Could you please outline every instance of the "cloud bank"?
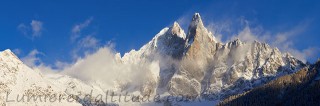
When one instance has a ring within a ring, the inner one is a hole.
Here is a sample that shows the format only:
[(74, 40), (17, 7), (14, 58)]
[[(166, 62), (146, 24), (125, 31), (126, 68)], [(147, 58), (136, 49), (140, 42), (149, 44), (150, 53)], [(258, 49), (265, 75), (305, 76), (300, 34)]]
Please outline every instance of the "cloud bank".
[[(49, 75), (59, 73), (57, 74), (67, 75), (81, 80), (86, 83), (93, 84), (99, 84), (102, 88), (107, 90), (114, 89), (114, 90), (125, 89), (129, 92), (133, 92), (139, 90), (139, 86), (140, 87), (147, 83), (153, 83), (157, 82), (159, 74), (160, 69), (160, 65), (159, 61), (150, 61), (146, 62), (142, 61), (135, 61), (133, 64), (132, 62), (124, 63), (121, 60), (120, 54), (115, 52), (111, 44), (101, 47), (94, 53), (88, 54), (81, 58), (77, 58), (74, 63), (70, 63), (56, 62), (55, 66), (60, 67), (57, 69), (53, 69), (52, 66), (42, 63), (41, 59), (37, 57), (41, 52), (34, 50), (29, 53), (29, 55), (22, 59), (26, 64), (34, 69), (34, 70), (43, 72), (45, 75)], [(125, 87), (130, 86), (130, 89)]]

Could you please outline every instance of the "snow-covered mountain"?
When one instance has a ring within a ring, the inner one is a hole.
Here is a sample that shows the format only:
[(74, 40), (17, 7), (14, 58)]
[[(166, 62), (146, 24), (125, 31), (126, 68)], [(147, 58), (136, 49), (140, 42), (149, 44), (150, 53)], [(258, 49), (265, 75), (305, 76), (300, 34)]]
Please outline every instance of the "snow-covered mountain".
[(17, 56), (13, 54), (10, 50), (6, 50), (0, 53), (0, 105), (5, 106), (27, 106), (25, 105), (31, 106), (38, 105), (55, 106), (59, 105), (76, 106), (81, 106), (81, 104), (64, 92), (64, 89), (60, 86), (56, 84), (51, 83), (51, 81), (47, 80), (41, 73), (33, 70), (24, 64), (19, 60)]
[(157, 91), (165, 91), (175, 95), (193, 95), (210, 94), (215, 93), (218, 97), (235, 93), (248, 89), (270, 80), (270, 78), (276, 77), (280, 75), (292, 73), (304, 65), (304, 64), (287, 53), (283, 54), (276, 48), (272, 48), (267, 44), (256, 41), (252, 42), (242, 42), (238, 39), (224, 44), (217, 41), (212, 33), (206, 29), (202, 22), (200, 15), (197, 12), (193, 17), (186, 35), (184, 32), (176, 22), (170, 27), (162, 30), (147, 44), (137, 51), (132, 51), (124, 55), (121, 60), (125, 63), (137, 63), (149, 61), (160, 60), (160, 66), (159, 79), (157, 83), (158, 85)]
[[(176, 21), (172, 26), (161, 30), (153, 39), (138, 50), (131, 50), (122, 57), (118, 54), (114, 56), (113, 64), (124, 66), (129, 66), (132, 68), (146, 70), (138, 74), (139, 80), (122, 80), (114, 87), (118, 92), (126, 91), (133, 94), (148, 95), (154, 95), (158, 94), (163, 95), (181, 96), (186, 96), (190, 98), (198, 98), (202, 97), (212, 100), (219, 100), (233, 94), (238, 94), (263, 84), (271, 80), (280, 76), (292, 73), (304, 66), (304, 63), (287, 53), (282, 53), (276, 48), (271, 47), (267, 44), (256, 41), (252, 42), (241, 42), (240, 38), (224, 44), (218, 41), (212, 33), (204, 26), (199, 13), (196, 13), (192, 18), (190, 25), (186, 34)], [(92, 90), (97, 94), (104, 94), (107, 89), (102, 81), (98, 79), (87, 82), (65, 75), (51, 75), (43, 76), (40, 72), (34, 71), (26, 66), (11, 52), (7, 50), (1, 53), (0, 57), (1, 83), (0, 90), (2, 98), (6, 91), (10, 91), (17, 94), (26, 92), (30, 89), (36, 89), (35, 93), (46, 92), (41, 90), (53, 90), (55, 92), (68, 95), (80, 93), (79, 97), (84, 97)], [(89, 104), (82, 100), (77, 100), (83, 104)], [(6, 104), (5, 99), (1, 99), (3, 104)], [(110, 79), (116, 82), (119, 79)], [(128, 76), (132, 75), (130, 72)]]
[(159, 78), (156, 78), (157, 89), (152, 93), (168, 93), (172, 95), (182, 95), (193, 96), (195, 97), (200, 95), (216, 99), (220, 99), (230, 95), (239, 93), (251, 89), (256, 86), (263, 84), (279, 76), (292, 73), (304, 66), (304, 63), (287, 53), (282, 53), (276, 48), (271, 47), (267, 44), (256, 41), (252, 42), (241, 42), (239, 38), (225, 44), (217, 41), (212, 33), (204, 26), (200, 16), (197, 12), (193, 17), (186, 35), (176, 22), (171, 27), (163, 29), (147, 44), (137, 51), (132, 51), (124, 55), (121, 60), (125, 63), (138, 63), (159, 60), (160, 67)]

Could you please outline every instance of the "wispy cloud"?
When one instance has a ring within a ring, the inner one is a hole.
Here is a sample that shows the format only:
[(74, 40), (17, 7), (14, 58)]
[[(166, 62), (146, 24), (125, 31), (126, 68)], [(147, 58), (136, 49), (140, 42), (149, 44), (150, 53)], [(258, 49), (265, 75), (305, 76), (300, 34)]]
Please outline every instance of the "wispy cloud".
[(230, 27), (232, 23), (232, 22), (228, 20), (225, 20), (221, 22), (211, 22), (207, 25), (207, 29), (211, 32), (212, 32), (215, 37), (217, 41), (222, 42), (223, 42), (223, 32), (231, 32), (231, 28)]
[[(97, 81), (103, 81), (105, 86), (102, 86), (107, 89), (112, 89), (116, 86), (123, 86), (123, 84), (129, 84), (136, 87), (141, 86), (141, 85), (151, 81), (155, 82), (158, 80), (151, 78), (156, 78), (159, 74), (159, 61), (153, 61), (149, 62), (139, 61), (129, 62), (125, 64), (122, 64), (120, 54), (115, 52), (111, 43), (104, 46), (97, 49), (98, 50), (90, 54), (86, 54), (83, 58), (79, 58), (74, 62), (68, 63), (57, 61), (54, 65), (59, 68), (54, 69), (49, 65), (45, 65), (38, 56), (42, 53), (37, 50), (32, 50), (29, 55), (22, 59), (26, 64), (35, 70), (40, 71), (45, 74), (58, 73), (71, 76), (87, 82)], [(140, 75), (147, 74), (152, 76), (142, 76)], [(139, 88), (135, 90), (140, 90)]]
[[(74, 58), (73, 62), (82, 57), (93, 53), (101, 47), (100, 44), (100, 40), (94, 37), (94, 33), (93, 33), (86, 35), (81, 33), (83, 29), (87, 28), (90, 24), (93, 19), (94, 18), (90, 18), (88, 19), (82, 23), (74, 25), (72, 29), (71, 30), (71, 37), (72, 43), (74, 46), (70, 51), (70, 56)], [(54, 70), (57, 71), (56, 69), (61, 69), (67, 66), (72, 63), (67, 63), (59, 61), (57, 61), (53, 64), (46, 64), (42, 62), (40, 56), (45, 54), (41, 52), (35, 49), (34, 49), (26, 56), (22, 58), (22, 62), (23, 61), (29, 66), (37, 70), (44, 70), (45, 72), (49, 72)], [(30, 24), (30, 26), (24, 24), (20, 24), (18, 27), (21, 32), (27, 34), (31, 32), (34, 37), (41, 35), (42, 26), (42, 22), (33, 20)]]
[(19, 24), (17, 28), (18, 28), (18, 29), (23, 35), (27, 36), (28, 34), (28, 32), (30, 29), (28, 26), (22, 23), (20, 24)]
[[(125, 64), (122, 64), (120, 54), (115, 52), (112, 45), (106, 45), (98, 49), (98, 50), (91, 54), (86, 55), (84, 58), (80, 58), (72, 64), (67, 66), (60, 70), (61, 74), (65, 74), (79, 79), (87, 82), (96, 81), (101, 81), (107, 86), (102, 86), (108, 89), (112, 89), (116, 86), (122, 86), (122, 84), (129, 84), (132, 86), (140, 86), (145, 83), (152, 81), (156, 83), (157, 79), (151, 79), (156, 78), (159, 74), (159, 61), (144, 62), (142, 61), (129, 62)], [(151, 76), (140, 76), (146, 73)]]
[(76, 59), (86, 54), (92, 53), (93, 52), (97, 50), (100, 46), (100, 40), (94, 37), (95, 32), (90, 32), (90, 34), (83, 33), (83, 30), (89, 27), (90, 27), (91, 22), (93, 21), (93, 17), (87, 18), (84, 22), (74, 25), (71, 30), (71, 35), (70, 37), (71, 43), (75, 44), (75, 47), (71, 50), (71, 54), (74, 59)]
[(37, 56), (40, 55), (44, 55), (44, 54), (40, 52), (36, 49), (32, 50), (32, 51), (28, 53), (28, 55), (20, 59), (25, 63), (25, 64), (31, 67), (35, 67), (41, 64), (41, 59)]
[(232, 40), (238, 38), (243, 41), (248, 42), (252, 42), (256, 40), (261, 42), (265, 42), (274, 47), (275, 47), (279, 48), (282, 52), (286, 52), (289, 53), (300, 60), (305, 62), (311, 57), (316, 55), (319, 51), (319, 47), (308, 47), (305, 49), (300, 50), (295, 47), (296, 45), (293, 41), (295, 38), (296, 40), (295, 36), (303, 34), (304, 31), (308, 28), (309, 22), (302, 22), (298, 24), (292, 28), (288, 30), (285, 30), (281, 32), (273, 32), (265, 30), (261, 27), (253, 28), (249, 26), (249, 21), (245, 20), (244, 28), (237, 33), (239, 34), (235, 34), (227, 39)]
[(23, 52), (22, 51), (21, 49), (13, 49), (12, 52), (13, 50), (14, 54), (19, 55)]
[(19, 27), (17, 27), (20, 32), (24, 35), (33, 40), (34, 38), (39, 37), (42, 35), (42, 32), (44, 28), (43, 26), (43, 22), (42, 22), (38, 20), (32, 20), (30, 24), (26, 24), (22, 23), (17, 26)]
[(98, 46), (99, 40), (92, 36), (87, 36), (85, 37), (79, 41), (79, 46), (85, 48), (94, 48)]
[(35, 37), (41, 36), (41, 35), (43, 28), (43, 23), (41, 21), (33, 20), (32, 20), (30, 24), (32, 29), (32, 36)]
[(43, 56), (45, 56), (45, 53), (37, 50), (38, 49), (34, 49), (30, 51), (26, 56), (21, 58), (21, 61), (28, 66), (33, 69), (37, 71), (41, 71), (42, 73), (47, 74), (55, 73), (61, 71), (61, 69), (65, 69), (64, 68), (69, 66), (70, 64), (66, 62), (57, 61), (53, 64), (49, 64), (49, 65), (44, 63), (40, 57)]
[(71, 37), (70, 38), (72, 42), (79, 38), (81, 36), (81, 32), (84, 28), (88, 27), (91, 22), (92, 22), (93, 18), (91, 16), (90, 18), (81, 23), (74, 25), (72, 29), (71, 30)]
[(82, 38), (77, 41), (75, 48), (72, 49), (71, 54), (74, 59), (76, 59), (80, 57), (79, 55), (84, 55), (89, 54), (97, 50), (100, 46), (100, 40), (99, 40), (91, 35), (87, 35), (87, 36)]
[[(249, 42), (258, 41), (267, 43), (273, 47), (275, 47), (279, 48), (282, 52), (287, 53), (285, 52), (289, 53), (300, 60), (304, 61), (305, 62), (308, 60), (312, 59), (312, 57), (317, 55), (320, 51), (320, 47), (311, 46), (303, 49), (298, 49), (295, 47), (299, 44), (296, 44), (295, 40), (298, 39), (297, 35), (302, 35), (308, 29), (309, 25), (311, 22), (307, 20), (308, 21), (305, 20), (288, 29), (280, 31), (277, 31), (277, 32), (264, 29), (258, 22), (246, 20), (244, 17), (240, 17), (236, 19), (229, 19), (215, 20), (215, 21), (202, 18), (205, 23), (204, 23), (209, 31), (213, 33), (213, 35), (219, 42), (224, 43), (234, 40), (238, 38), (242, 41), (247, 42)], [(184, 23), (188, 22), (186, 16), (188, 15), (184, 15), (178, 20)]]

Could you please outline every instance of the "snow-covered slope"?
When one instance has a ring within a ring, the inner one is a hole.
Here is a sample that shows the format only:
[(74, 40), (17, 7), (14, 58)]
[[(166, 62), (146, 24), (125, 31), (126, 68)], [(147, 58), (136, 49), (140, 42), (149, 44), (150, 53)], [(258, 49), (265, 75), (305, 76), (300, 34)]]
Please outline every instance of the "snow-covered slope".
[(320, 62), (319, 60), (314, 64), (310, 64), (296, 72), (292, 74), (282, 76), (261, 86), (255, 88), (249, 91), (245, 92), (241, 94), (233, 95), (223, 100), (219, 103), (219, 106), (245, 106), (250, 105), (255, 106), (259, 105), (260, 106), (271, 106), (275, 105), (290, 106), (299, 106), (303, 105), (308, 106), (315, 106), (320, 104), (319, 98), (320, 94), (318, 92), (320, 88), (320, 82), (318, 78), (320, 69)]
[[(13, 106), (26, 105), (32, 106), (30, 105), (39, 105), (44, 106), (42, 105), (51, 106), (64, 105), (73, 106), (73, 105), (77, 106), (81, 106), (81, 104), (77, 103), (74, 99), (68, 96), (61, 87), (51, 83), (50, 81), (46, 80), (40, 72), (35, 71), (31, 69), (20, 61), (10, 50), (6, 50), (0, 53), (0, 104), (3, 105)], [(66, 99), (70, 98), (71, 103)], [(61, 101), (58, 100), (60, 95)], [(51, 99), (48, 97), (52, 97)], [(34, 96), (34, 98), (31, 97)]]

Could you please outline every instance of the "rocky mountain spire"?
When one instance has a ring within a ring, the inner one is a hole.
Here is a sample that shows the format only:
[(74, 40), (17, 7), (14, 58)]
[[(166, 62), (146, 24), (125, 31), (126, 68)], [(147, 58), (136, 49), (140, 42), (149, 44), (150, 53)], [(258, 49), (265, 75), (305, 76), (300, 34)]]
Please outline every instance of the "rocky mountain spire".
[(195, 41), (203, 43), (217, 43), (212, 41), (215, 41), (213, 36), (212, 33), (207, 30), (204, 25), (201, 19), (201, 17), (199, 13), (195, 13), (192, 18), (191, 22), (188, 28), (188, 31), (186, 39), (186, 45), (189, 46)]
[(192, 18), (191, 24), (190, 24), (189, 28), (190, 28), (199, 27), (197, 26), (203, 27), (203, 25), (200, 14), (199, 13), (195, 13)]
[(175, 21), (173, 25), (171, 26), (173, 27), (170, 27), (171, 34), (174, 35), (178, 36), (184, 39), (185, 38), (185, 34), (184, 31), (176, 21)]
[(187, 39), (186, 39), (188, 44), (190, 45), (194, 40), (195, 37), (197, 32), (197, 28), (199, 30), (204, 28), (201, 18), (200, 14), (199, 13), (195, 13), (192, 18), (192, 20), (189, 26), (187, 35)]

